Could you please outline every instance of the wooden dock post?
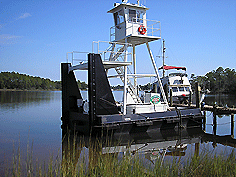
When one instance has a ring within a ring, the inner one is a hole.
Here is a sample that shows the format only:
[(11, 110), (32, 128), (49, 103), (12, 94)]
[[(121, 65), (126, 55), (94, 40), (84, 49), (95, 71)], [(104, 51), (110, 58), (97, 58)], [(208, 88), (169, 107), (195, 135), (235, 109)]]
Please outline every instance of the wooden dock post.
[(153, 84), (154, 88), (154, 93), (157, 93), (157, 84)]
[(190, 91), (188, 103), (188, 107), (190, 107), (192, 103), (192, 91)]
[(177, 114), (179, 118), (179, 126), (180, 130), (182, 128), (184, 128), (182, 124), (182, 116), (180, 111), (177, 107), (176, 105), (175, 109)]
[(170, 107), (174, 106), (173, 105), (173, 92), (171, 88), (170, 90)]
[(216, 135), (217, 125), (217, 117), (215, 111), (213, 113), (213, 134)]
[(167, 85), (168, 84), (164, 85), (164, 92), (168, 103), (169, 100), (168, 99), (168, 86)]
[(196, 107), (199, 108), (200, 108), (200, 87), (198, 82), (196, 82), (195, 85), (195, 90), (196, 94), (195, 92), (196, 100)]
[(234, 138), (234, 114), (232, 112), (231, 117), (231, 137)]
[(206, 111), (203, 111), (204, 116), (203, 119), (203, 130), (205, 133), (206, 129)]

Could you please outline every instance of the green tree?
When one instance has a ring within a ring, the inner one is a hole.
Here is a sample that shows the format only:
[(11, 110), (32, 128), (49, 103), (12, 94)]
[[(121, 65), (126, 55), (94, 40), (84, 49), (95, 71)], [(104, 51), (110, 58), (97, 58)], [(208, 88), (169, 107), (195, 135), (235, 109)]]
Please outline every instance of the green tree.
[(192, 81), (191, 82), (192, 84), (196, 82), (198, 82), (202, 88), (206, 88), (210, 90), (213, 93), (236, 93), (236, 74), (235, 69), (226, 68), (218, 67), (217, 69), (209, 72), (204, 76), (195, 76), (193, 73), (191, 76)]

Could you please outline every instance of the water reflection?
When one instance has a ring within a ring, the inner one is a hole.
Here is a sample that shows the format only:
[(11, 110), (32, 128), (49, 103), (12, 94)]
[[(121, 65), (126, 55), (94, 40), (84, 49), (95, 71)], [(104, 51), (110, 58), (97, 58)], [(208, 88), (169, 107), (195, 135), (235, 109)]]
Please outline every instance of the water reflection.
[[(75, 152), (76, 159), (74, 163), (81, 161), (82, 155), (85, 154), (87, 159), (84, 159), (87, 164), (89, 160), (95, 163), (99, 153), (105, 156), (110, 155), (117, 159), (121, 158), (131, 152), (131, 155), (139, 154), (144, 157), (147, 162), (153, 164), (159, 159), (166, 159), (175, 157), (180, 158), (185, 158), (192, 154), (201, 154), (206, 145), (212, 151), (220, 153), (226, 149), (230, 151), (235, 148), (235, 141), (231, 136), (231, 120), (230, 116), (217, 116), (217, 127), (216, 136), (213, 135), (213, 114), (208, 111), (206, 122), (206, 133), (200, 129), (182, 129), (181, 131), (177, 129), (164, 130), (157, 130), (152, 132), (131, 134), (116, 134), (112, 136), (101, 139), (77, 136), (75, 143)], [(33, 141), (33, 146), (34, 158), (39, 160), (48, 162), (48, 159), (53, 151), (56, 156), (61, 145), (61, 92), (42, 91), (22, 92), (18, 91), (12, 92), (4, 92), (0, 91), (0, 143), (1, 147), (0, 156), (1, 161), (0, 166), (0, 174), (2, 169), (4, 158), (12, 159), (13, 142), (15, 142), (16, 148), (19, 140), (21, 152), (26, 152), (20, 157), (26, 160), (27, 143)], [(62, 143), (64, 152), (68, 152), (67, 136)], [(234, 123), (234, 135), (236, 134), (235, 125)], [(73, 142), (69, 149), (73, 149)], [(70, 136), (71, 142), (74, 136)], [(115, 94), (119, 95), (118, 90)], [(66, 134), (63, 129), (64, 135)], [(234, 121), (236, 118), (234, 115)]]
[(7, 110), (12, 109), (17, 109), (25, 107), (32, 106), (30, 107), (36, 106), (43, 103), (50, 102), (54, 100), (60, 100), (61, 98), (62, 97), (58, 97), (58, 92), (46, 91), (0, 91), (0, 105), (1, 109)]
[(27, 146), (30, 146), (29, 142), (33, 142), (34, 154), (36, 159), (45, 160), (49, 157), (52, 152), (58, 153), (57, 151), (61, 144), (61, 128), (60, 130), (61, 122), (60, 118), (61, 114), (61, 92), (55, 91), (0, 91), (0, 122), (1, 120), (0, 129), (0, 148), (1, 146), (0, 157), (0, 175), (1, 177), (1, 171), (5, 168), (1, 168), (3, 164), (4, 158), (8, 159), (12, 159), (13, 143), (17, 150), (18, 146), (23, 153), (21, 157), (22, 159), (26, 158)]
[(232, 107), (236, 107), (236, 95), (229, 95), (223, 94), (219, 94), (217, 95), (206, 95), (205, 100), (204, 98), (204, 102), (208, 105), (214, 105), (215, 103), (219, 106), (225, 106)]
[[(162, 161), (162, 162), (166, 159), (176, 157), (187, 158), (191, 155), (199, 155), (203, 149), (207, 144), (210, 151), (218, 146), (220, 147), (221, 145), (229, 147), (236, 148), (236, 140), (230, 135), (221, 136), (205, 133), (200, 126), (199, 128), (173, 129), (159, 129), (154, 131), (148, 132), (137, 133), (129, 134), (114, 134), (107, 137), (99, 137), (94, 138), (83, 136), (78, 135), (74, 136), (63, 131), (62, 150), (64, 154), (71, 154), (72, 148), (75, 155), (75, 163), (81, 160), (84, 156), (82, 158), (81, 154), (87, 154), (87, 161), (93, 160), (99, 158), (96, 156), (103, 156), (108, 154), (113, 155), (113, 157), (120, 158), (124, 157), (126, 154), (133, 155), (137, 154), (143, 156), (145, 160), (152, 164), (155, 164), (157, 160)], [(228, 149), (230, 153), (230, 148)]]

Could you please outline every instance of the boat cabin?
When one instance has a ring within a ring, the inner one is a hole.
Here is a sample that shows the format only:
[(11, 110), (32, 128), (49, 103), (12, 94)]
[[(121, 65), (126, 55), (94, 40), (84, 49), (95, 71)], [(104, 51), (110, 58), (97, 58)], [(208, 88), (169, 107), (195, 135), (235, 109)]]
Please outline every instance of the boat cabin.
[[(158, 21), (152, 20), (148, 20), (146, 17), (146, 12), (149, 8), (139, 4), (133, 4), (126, 2), (128, 1), (124, 1), (121, 3), (114, 3), (114, 8), (113, 8), (107, 12), (113, 14), (114, 22), (114, 26), (110, 28), (110, 41), (123, 43), (126, 42), (131, 43), (134, 45), (138, 45), (155, 40), (161, 39), (160, 38), (160, 22)], [(127, 39), (127, 41), (124, 40)]]

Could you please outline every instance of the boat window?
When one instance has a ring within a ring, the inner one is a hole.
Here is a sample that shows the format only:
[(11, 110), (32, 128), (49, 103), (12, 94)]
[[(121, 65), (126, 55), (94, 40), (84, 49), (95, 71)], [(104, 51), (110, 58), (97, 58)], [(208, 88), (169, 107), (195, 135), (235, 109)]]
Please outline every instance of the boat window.
[(178, 92), (178, 88), (176, 87), (172, 87), (172, 91), (174, 92)]
[(184, 87), (179, 87), (179, 91), (184, 91)]
[(143, 11), (137, 11), (137, 22), (143, 23), (143, 15), (144, 15)]
[(178, 84), (176, 85), (181, 84), (180, 81), (181, 80), (174, 80), (173, 84)]
[(189, 87), (185, 87), (186, 92), (187, 91), (190, 91)]
[(136, 10), (129, 9), (129, 21), (136, 22)]
[[(116, 26), (124, 22), (124, 18), (123, 11), (121, 10), (119, 11), (115, 13), (114, 12), (114, 16), (115, 24)], [(118, 27), (120, 27), (119, 25)]]

